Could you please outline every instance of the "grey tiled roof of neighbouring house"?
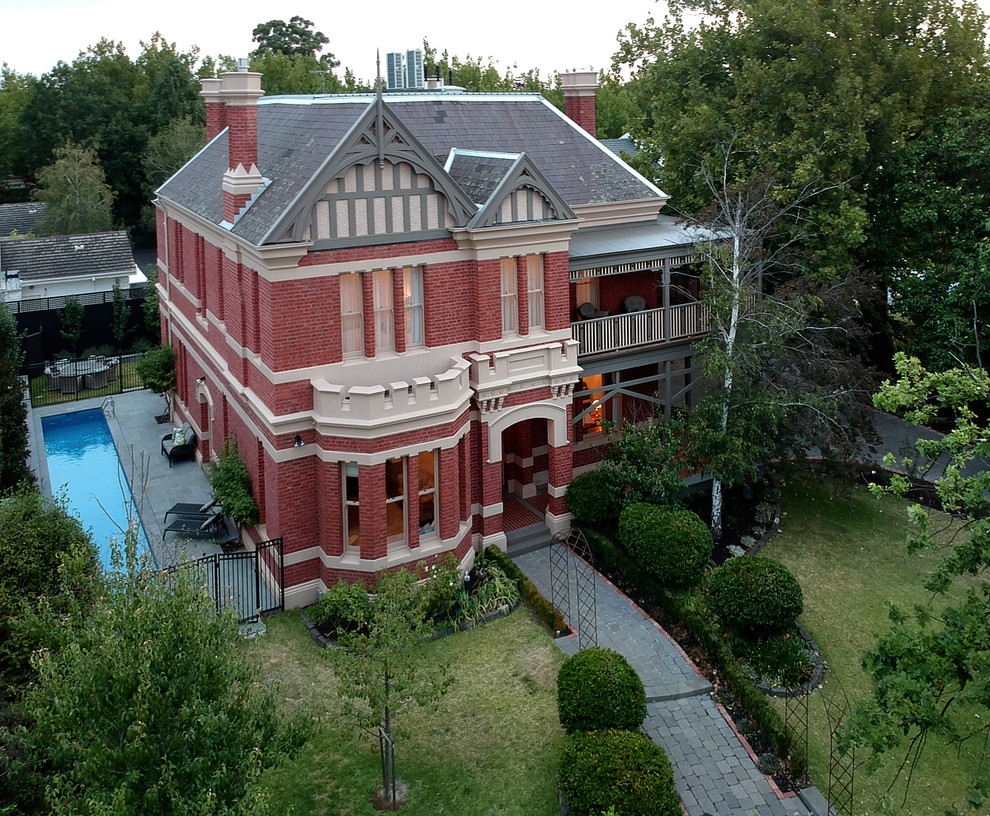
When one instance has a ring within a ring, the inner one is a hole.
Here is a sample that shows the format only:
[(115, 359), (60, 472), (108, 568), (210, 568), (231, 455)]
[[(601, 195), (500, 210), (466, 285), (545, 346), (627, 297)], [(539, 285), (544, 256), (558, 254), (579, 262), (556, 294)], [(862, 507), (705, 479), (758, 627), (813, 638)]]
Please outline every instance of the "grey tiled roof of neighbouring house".
[[(660, 192), (541, 97), (533, 94), (456, 94), (447, 98), (428, 94), (386, 95), (386, 104), (442, 166), (453, 148), (495, 153), (525, 153), (570, 206), (660, 197)], [(372, 94), (331, 97), (292, 96), (261, 98), (257, 110), (259, 172), (270, 182), (230, 231), (257, 246), (323, 165), (376, 98)], [(222, 221), (222, 177), (227, 168), (227, 132), (223, 132), (159, 189), (159, 196), (218, 224)]]
[(135, 264), (131, 247), (125, 231), (27, 239), (5, 242), (0, 255), (0, 264), (4, 273), (19, 273), (20, 280), (26, 283), (53, 279), (114, 274), (125, 276), (133, 273)]
[(32, 231), (44, 217), (47, 207), (46, 202), (30, 202), (26, 203), (0, 204), (0, 240), (8, 240), (11, 233), (15, 231), (21, 235), (25, 235)]
[(487, 202), (498, 185), (518, 160), (518, 156), (505, 156), (458, 154), (451, 161), (448, 173), (461, 187), (475, 204), (482, 205)]
[(637, 156), (638, 148), (628, 135), (620, 138), (610, 139), (600, 139), (602, 145), (621, 158), (623, 153), (627, 154), (631, 158)]

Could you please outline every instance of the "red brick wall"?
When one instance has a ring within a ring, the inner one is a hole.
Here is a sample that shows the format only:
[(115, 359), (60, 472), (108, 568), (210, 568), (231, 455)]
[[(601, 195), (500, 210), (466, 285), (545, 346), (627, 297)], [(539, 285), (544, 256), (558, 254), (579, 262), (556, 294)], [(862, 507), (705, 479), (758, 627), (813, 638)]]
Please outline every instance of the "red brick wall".
[[(300, 267), (356, 261), (386, 259), (414, 255), (427, 255), (431, 253), (456, 251), (458, 248), (455, 239), (435, 239), (435, 240), (340, 249), (309, 252), (300, 262)], [(423, 258), (423, 263), (429, 263), (429, 258)]]
[(360, 529), (361, 527), (361, 559), (373, 560), (387, 555), (385, 488), (385, 464), (359, 465), (358, 474)]

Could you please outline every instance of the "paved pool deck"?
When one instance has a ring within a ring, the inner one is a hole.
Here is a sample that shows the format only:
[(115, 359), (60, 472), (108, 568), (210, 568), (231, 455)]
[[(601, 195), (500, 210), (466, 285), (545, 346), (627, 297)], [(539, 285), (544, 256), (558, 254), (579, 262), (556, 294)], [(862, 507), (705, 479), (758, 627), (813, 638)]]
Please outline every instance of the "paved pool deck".
[[(161, 567), (222, 552), (221, 548), (210, 539), (183, 539), (174, 533), (164, 533), (164, 513), (177, 502), (204, 504), (212, 497), (212, 491), (203, 469), (192, 458), (177, 460), (170, 469), (167, 458), (161, 454), (161, 438), (172, 429), (170, 424), (158, 425), (156, 416), (161, 415), (165, 406), (163, 398), (146, 390), (130, 392), (29, 410), (30, 464), (38, 476), (42, 488), (49, 496), (60, 486), (51, 484), (45, 456), (41, 421), (43, 417), (95, 409), (103, 410), (122, 464), (140, 513), (156, 563)], [(228, 525), (227, 538), (235, 537), (234, 529)]]

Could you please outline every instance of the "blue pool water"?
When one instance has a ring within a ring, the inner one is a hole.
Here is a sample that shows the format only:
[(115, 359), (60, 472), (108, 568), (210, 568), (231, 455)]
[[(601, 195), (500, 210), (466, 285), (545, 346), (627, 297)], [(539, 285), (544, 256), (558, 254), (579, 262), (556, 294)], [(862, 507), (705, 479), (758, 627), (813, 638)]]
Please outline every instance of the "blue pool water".
[[(64, 488), (71, 509), (78, 515), (85, 527), (90, 529), (104, 567), (110, 568), (111, 541), (122, 542), (127, 520), (126, 502), (132, 501), (130, 486), (120, 464), (110, 431), (102, 410), (96, 409), (42, 418), (42, 427), (51, 486), (55, 494)], [(139, 549), (142, 555), (151, 552), (143, 525), (139, 533)]]

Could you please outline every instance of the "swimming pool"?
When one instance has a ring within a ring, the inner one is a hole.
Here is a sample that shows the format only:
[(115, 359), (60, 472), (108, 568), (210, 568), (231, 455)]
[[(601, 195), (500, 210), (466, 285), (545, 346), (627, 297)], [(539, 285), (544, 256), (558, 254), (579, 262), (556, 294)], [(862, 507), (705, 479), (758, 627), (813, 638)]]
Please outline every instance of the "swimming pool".
[[(105, 569), (110, 567), (111, 541), (122, 541), (127, 522), (126, 502), (132, 502), (131, 488), (121, 466), (108, 424), (102, 410), (96, 409), (41, 418), (50, 481), (54, 494), (64, 488), (70, 508), (76, 512), (86, 528), (91, 528), (93, 540)], [(139, 549), (141, 554), (151, 554), (145, 529), (141, 526), (139, 532)]]

